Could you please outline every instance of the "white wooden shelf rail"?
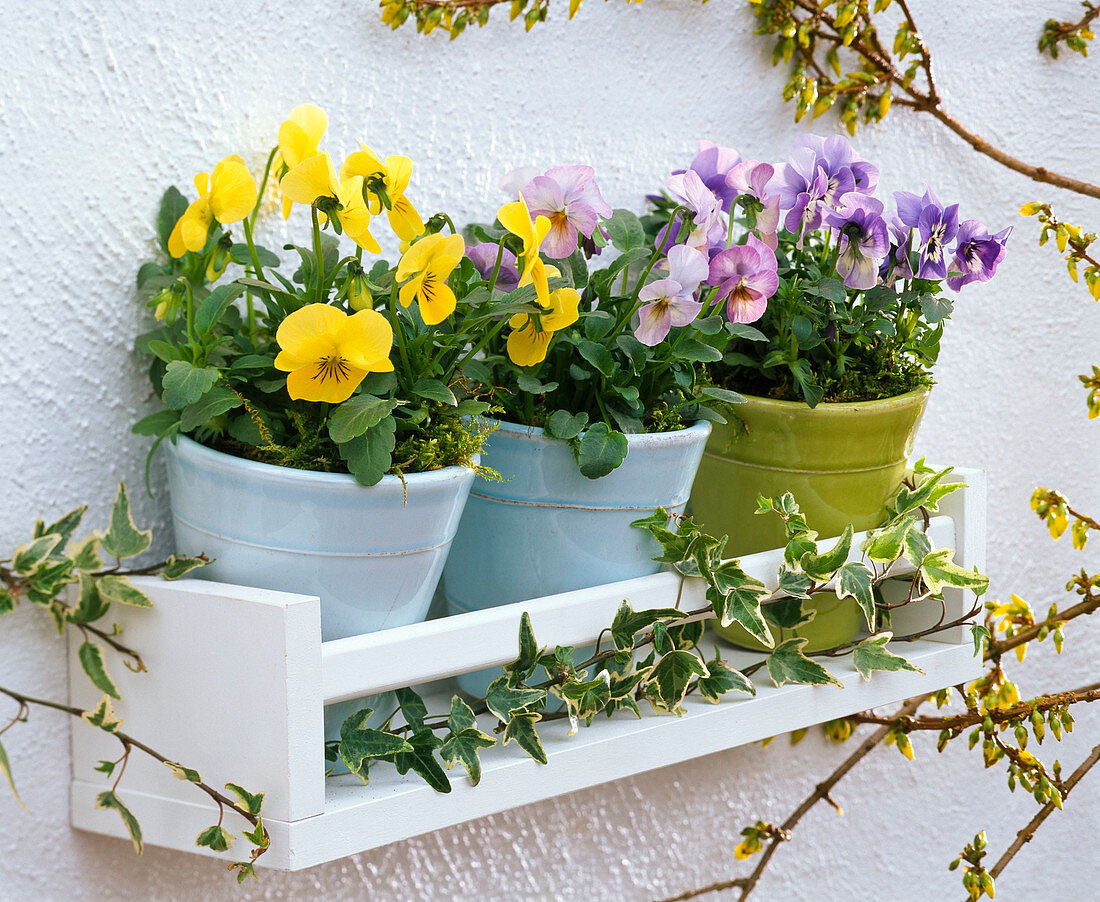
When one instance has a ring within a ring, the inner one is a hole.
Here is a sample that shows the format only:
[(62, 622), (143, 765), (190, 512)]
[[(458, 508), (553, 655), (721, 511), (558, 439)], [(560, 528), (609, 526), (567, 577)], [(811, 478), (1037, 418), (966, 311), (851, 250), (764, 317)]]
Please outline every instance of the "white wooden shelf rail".
[[(237, 782), (251, 791), (265, 791), (264, 817), (273, 846), (257, 863), (275, 869), (298, 870), (479, 817), (744, 744), (975, 678), (981, 670), (968, 632), (959, 627), (897, 648), (925, 673), (878, 673), (864, 682), (846, 657), (825, 662), (845, 687), (773, 686), (762, 669), (755, 674), (756, 697), (731, 694), (716, 705), (689, 698), (685, 715), (599, 718), (569, 739), (566, 722), (547, 723), (541, 730), (550, 763), (541, 767), (512, 745), (485, 752), (481, 785), (472, 788), (459, 767), (451, 772), (453, 792), (440, 795), (411, 774), (401, 777), (387, 764), (373, 768), (369, 786), (350, 775), (324, 777), (322, 706), (403, 686), (424, 684), (513, 658), (520, 617), (527, 610), (540, 644), (588, 645), (608, 623), (625, 597), (635, 609), (674, 606), (680, 579), (670, 572), (322, 644), (318, 598), (189, 579), (171, 583), (150, 577), (139, 581), (155, 603), (153, 610), (114, 609), (130, 645), (141, 651), (149, 672), (136, 674), (112, 667), (123, 698), (115, 706), (128, 732), (201, 773), (208, 783)], [(184, 851), (217, 854), (194, 846), (195, 836), (217, 819), (206, 797), (147, 756), (133, 754), (118, 791), (141, 821), (146, 843)], [(960, 565), (985, 567), (985, 479), (982, 471), (957, 469), (954, 475), (970, 486), (946, 498), (929, 528), (933, 547), (954, 547)], [(98, 760), (118, 758), (118, 740), (78, 723), (73, 728), (72, 824), (87, 831), (125, 837), (117, 812), (94, 808), (95, 798), (110, 782), (92, 769)], [(914, 633), (939, 621), (941, 605), (924, 602), (894, 611), (894, 634)], [(76, 662), (73, 642), (69, 689), (73, 704), (92, 708), (99, 698)], [(742, 557), (743, 569), (773, 585), (780, 551)], [(974, 603), (972, 594), (949, 589), (947, 619), (958, 617)], [(441, 713), (449, 708), (449, 685), (426, 687), (429, 710)], [(680, 605), (686, 609), (703, 605), (701, 584), (688, 580)], [(745, 666), (762, 655), (726, 647), (732, 666)], [(230, 813), (225, 826), (238, 836), (244, 822)], [(218, 856), (232, 861), (233, 849)]]

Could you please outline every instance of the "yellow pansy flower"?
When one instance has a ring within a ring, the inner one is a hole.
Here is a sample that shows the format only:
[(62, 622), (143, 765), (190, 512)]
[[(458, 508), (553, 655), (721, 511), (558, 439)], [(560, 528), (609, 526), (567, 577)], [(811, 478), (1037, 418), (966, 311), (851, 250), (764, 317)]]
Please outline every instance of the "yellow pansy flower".
[(323, 205), (322, 214), (327, 210), (336, 215), (344, 232), (361, 247), (373, 253), (380, 253), (380, 246), (369, 230), (371, 218), (363, 194), (363, 180), (361, 176), (342, 179), (338, 177), (331, 159), (327, 153), (320, 153), (308, 158), (286, 173), (281, 182), (281, 187), (285, 196), (298, 203), (312, 205), (324, 198), (329, 198), (338, 205), (338, 209), (330, 205)]
[[(278, 135), (279, 159), (276, 164), (276, 173), (283, 168), (292, 169), (319, 152), (320, 142), (327, 128), (328, 120), (326, 114), (316, 105), (307, 103), (300, 105), (292, 110), (287, 120), (281, 124)], [(284, 195), (282, 202), (282, 210), (284, 219), (288, 218), (292, 205), (292, 200)]]
[(390, 372), (394, 369), (389, 357), (393, 342), (393, 333), (389, 321), (381, 314), (372, 310), (362, 310), (350, 316), (329, 304), (313, 303), (299, 309), (285, 318), (277, 330), (276, 339), (281, 350), (274, 362), (275, 368), (288, 373), (287, 390), (293, 400), (339, 403), (348, 399), (369, 372)]
[(506, 345), (508, 356), (517, 366), (531, 366), (541, 362), (545, 359), (553, 333), (562, 330), (578, 320), (580, 293), (574, 288), (561, 288), (549, 293), (547, 311), (539, 315), (520, 313), (514, 314), (508, 322), (512, 330), (508, 337)]
[(545, 266), (539, 255), (539, 249), (551, 226), (550, 219), (540, 215), (533, 222), (526, 203), (521, 193), (519, 200), (505, 205), (497, 212), (497, 217), (505, 229), (519, 237), (523, 244), (523, 248), (516, 262), (522, 266), (519, 287), (532, 283), (535, 285), (539, 303), (544, 306), (549, 306), (548, 278)]
[(391, 228), (399, 238), (410, 241), (424, 231), (424, 224), (421, 216), (405, 196), (413, 168), (412, 160), (403, 156), (388, 156), (384, 162), (371, 149), (360, 143), (361, 150), (350, 154), (343, 164), (340, 171), (341, 179), (357, 175), (362, 176), (369, 199), (369, 211), (376, 216), (385, 207)]
[(257, 186), (243, 159), (237, 155), (229, 155), (219, 162), (210, 173), (202, 172), (195, 176), (194, 183), (199, 196), (187, 209), (174, 226), (167, 246), (172, 257), (181, 257), (186, 251), (199, 252), (206, 243), (211, 223), (215, 220), (222, 224), (229, 224), (243, 220), (251, 211), (257, 199)]
[(465, 253), (465, 244), (461, 235), (446, 235), (435, 233), (417, 240), (402, 256), (397, 267), (396, 277), (399, 282), (409, 280), (400, 288), (399, 299), (403, 306), (408, 307), (415, 297), (424, 322), (429, 325), (439, 324), (456, 309), (456, 295), (445, 282)]

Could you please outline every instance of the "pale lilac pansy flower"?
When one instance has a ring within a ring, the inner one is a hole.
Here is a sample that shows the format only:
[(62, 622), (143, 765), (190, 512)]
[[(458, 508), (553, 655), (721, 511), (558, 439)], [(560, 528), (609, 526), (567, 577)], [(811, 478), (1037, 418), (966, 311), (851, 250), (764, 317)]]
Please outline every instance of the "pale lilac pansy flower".
[[(730, 171), (741, 162), (741, 157), (735, 150), (720, 146), (711, 141), (701, 140), (696, 155), (688, 169), (698, 174), (705, 186), (714, 193), (721, 203), (723, 212), (728, 213), (736, 194), (727, 183), (727, 177)], [(682, 170), (674, 174), (683, 174)]]
[(778, 242), (777, 233), (780, 217), (780, 198), (778, 194), (768, 195), (767, 188), (776, 171), (772, 165), (753, 160), (747, 160), (736, 165), (727, 176), (727, 186), (735, 192), (736, 196), (747, 196), (753, 199), (752, 207), (755, 214), (755, 227), (764, 243), (774, 250)]
[(1005, 245), (1013, 229), (1011, 226), (991, 236), (986, 227), (976, 220), (965, 220), (958, 228), (955, 255), (951, 269), (962, 274), (948, 278), (946, 283), (951, 290), (957, 291), (963, 286), (972, 282), (985, 282), (992, 278), (999, 264), (1007, 254)]
[(501, 254), (501, 262), (494, 287), (507, 293), (517, 288), (520, 280), (515, 253), (504, 247), (502, 254), (499, 245), (487, 241), (467, 248), (466, 255), (473, 263), (481, 276), (486, 281), (490, 280), (496, 265), (498, 254)]
[(826, 216), (826, 224), (835, 230), (839, 236), (836, 269), (847, 287), (859, 290), (866, 290), (878, 284), (880, 263), (888, 254), (890, 247), (887, 224), (883, 217), (883, 204), (875, 198), (852, 192), (842, 197), (839, 209), (830, 211)]
[[(666, 184), (668, 190), (692, 212), (691, 231), (685, 243), (705, 254), (709, 254), (710, 246), (725, 238), (726, 226), (722, 213), (722, 205), (714, 193), (704, 185), (700, 176), (693, 170), (671, 175)], [(677, 240), (670, 227), (666, 227), (663, 238), (658, 235), (658, 245), (663, 246), (671, 238), (673, 242)]]
[(532, 179), (540, 174), (539, 168), (532, 166), (521, 166), (512, 170), (502, 177), (499, 183), (499, 188), (513, 200), (518, 200), (522, 190)]
[(958, 230), (958, 203), (944, 208), (931, 190), (927, 189), (923, 197), (907, 192), (895, 192), (899, 219), (908, 226), (918, 229), (920, 234), (920, 258), (917, 274), (918, 278), (943, 280), (947, 274), (947, 245), (954, 240)]
[(708, 284), (717, 287), (716, 300), (725, 300), (728, 320), (734, 323), (751, 323), (761, 318), (767, 308), (767, 302), (778, 288), (777, 262), (774, 252), (765, 244), (751, 234), (745, 244), (722, 250), (710, 262)]
[(551, 227), (541, 247), (542, 252), (552, 259), (565, 259), (577, 249), (579, 236), (590, 238), (598, 227), (600, 217), (609, 218), (613, 210), (604, 200), (594, 179), (595, 173), (590, 166), (563, 166), (553, 168), (543, 175), (533, 177), (521, 190), (532, 217), (545, 216), (550, 220)]
[(646, 302), (639, 310), (639, 323), (634, 333), (640, 342), (648, 346), (655, 346), (665, 339), (672, 326), (684, 326), (693, 321), (702, 310), (703, 304), (695, 300), (695, 294), (701, 282), (709, 275), (709, 265), (707, 257), (699, 251), (686, 245), (677, 245), (669, 252), (667, 260), (669, 273), (668, 277), (650, 283), (642, 287), (639, 293), (639, 299)]

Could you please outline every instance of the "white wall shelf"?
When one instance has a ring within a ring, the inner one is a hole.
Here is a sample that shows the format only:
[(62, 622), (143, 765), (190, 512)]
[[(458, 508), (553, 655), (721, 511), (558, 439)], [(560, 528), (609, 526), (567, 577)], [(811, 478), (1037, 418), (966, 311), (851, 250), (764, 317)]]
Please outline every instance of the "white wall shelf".
[[(521, 614), (528, 611), (540, 645), (592, 643), (625, 597), (635, 609), (674, 606), (680, 580), (674, 573), (656, 575), (322, 644), (318, 598), (194, 580), (168, 582), (150, 577), (139, 581), (156, 605), (152, 610), (113, 609), (124, 629), (127, 643), (140, 650), (150, 670), (140, 675), (112, 668), (123, 698), (115, 707), (127, 731), (202, 774), (209, 784), (232, 781), (265, 794), (264, 819), (273, 843), (258, 865), (295, 871), (476, 818), (758, 740), (973, 679), (982, 672), (968, 632), (959, 627), (895, 648), (925, 673), (877, 673), (863, 681), (846, 657), (825, 662), (844, 687), (773, 686), (763, 670), (755, 674), (756, 697), (730, 693), (717, 705), (689, 697), (683, 717), (618, 714), (568, 737), (564, 720), (539, 726), (550, 764), (542, 767), (512, 745), (485, 751), (481, 784), (473, 788), (460, 769), (451, 770), (453, 792), (440, 795), (412, 774), (403, 777), (385, 763), (372, 768), (370, 786), (349, 775), (324, 777), (322, 706), (407, 685), (421, 686), (513, 658)], [(203, 795), (145, 755), (133, 754), (118, 791), (142, 823), (146, 843), (233, 860), (235, 849), (219, 854), (193, 845), (198, 833), (217, 819)], [(118, 758), (118, 741), (96, 729), (73, 725), (72, 824), (78, 828), (121, 838), (127, 834), (116, 812), (95, 809), (95, 798), (110, 782), (92, 769), (98, 760)], [(946, 498), (928, 530), (934, 547), (954, 547), (960, 565), (985, 567), (985, 479), (977, 469), (954, 471), (969, 487)], [(939, 603), (924, 602), (895, 611), (894, 633), (913, 633), (938, 622), (943, 611)], [(70, 667), (70, 695), (74, 705), (93, 708), (99, 696), (75, 662)], [(780, 551), (742, 557), (744, 570), (772, 585)], [(445, 682), (426, 687), (425, 699), (432, 712), (447, 711), (451, 686)], [(947, 621), (971, 608), (972, 594), (948, 589)], [(686, 609), (703, 606), (701, 582), (688, 580), (680, 604)], [(740, 669), (763, 655), (725, 646), (731, 664)], [(244, 822), (230, 813), (225, 826), (238, 836)]]

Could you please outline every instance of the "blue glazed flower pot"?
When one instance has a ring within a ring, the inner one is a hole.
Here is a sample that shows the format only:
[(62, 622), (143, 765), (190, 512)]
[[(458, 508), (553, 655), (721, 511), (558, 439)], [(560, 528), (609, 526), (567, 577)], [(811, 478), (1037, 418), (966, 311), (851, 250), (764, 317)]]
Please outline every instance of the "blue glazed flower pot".
[[(545, 436), (542, 429), (501, 422), (482, 450), (482, 463), (503, 475), (504, 483), (477, 478), (452, 546), (443, 581), (448, 614), (458, 614), (652, 574), (661, 569), (651, 558), (660, 554), (660, 547), (648, 533), (629, 525), (661, 505), (671, 513), (683, 513), (711, 426), (704, 421), (675, 432), (627, 435), (629, 451), (621, 467), (596, 481), (582, 476), (568, 443)], [(493, 668), (459, 676), (459, 688), (480, 698), (501, 669)], [(538, 636), (539, 641), (552, 645), (554, 636)]]
[[(362, 486), (351, 475), (298, 470), (251, 461), (212, 450), (184, 436), (174, 444), (166, 443), (168, 472), (176, 550), (185, 554), (205, 553), (216, 560), (194, 574), (212, 580), (321, 597), (321, 639), (332, 640), (422, 621), (427, 614), (476, 471), (458, 466), (406, 476), (404, 485), (397, 476), (386, 476), (373, 487)], [(338, 738), (342, 719), (364, 706), (374, 707), (380, 721), (396, 707), (390, 694), (331, 705), (325, 710), (326, 739)]]

